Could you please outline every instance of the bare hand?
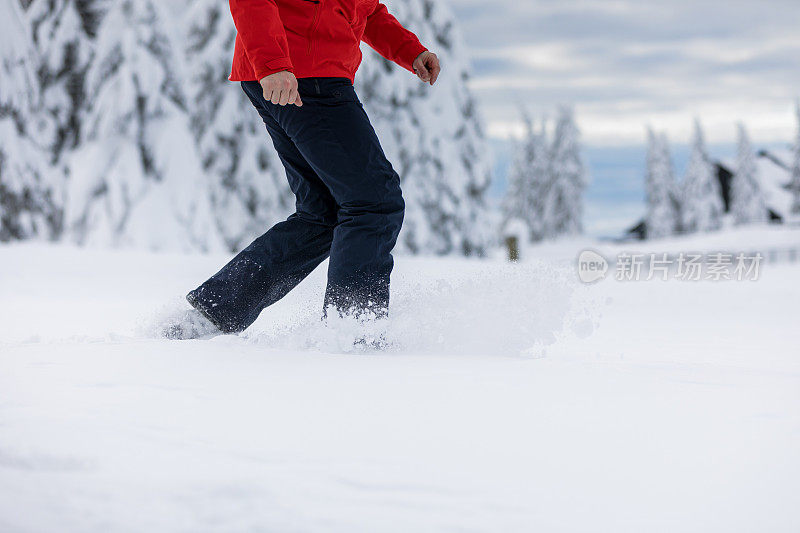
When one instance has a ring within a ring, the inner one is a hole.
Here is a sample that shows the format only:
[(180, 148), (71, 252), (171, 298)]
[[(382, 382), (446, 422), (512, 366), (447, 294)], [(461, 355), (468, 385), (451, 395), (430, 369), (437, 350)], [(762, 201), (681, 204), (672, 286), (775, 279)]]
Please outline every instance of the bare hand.
[(425, 51), (416, 58), (413, 64), (413, 68), (418, 77), (424, 82), (428, 83), (432, 86), (436, 83), (441, 69), (439, 60), (435, 53)]
[(284, 106), (288, 104), (293, 104), (299, 107), (303, 106), (298, 90), (298, 82), (294, 74), (288, 71), (282, 71), (270, 75), (260, 80), (263, 91), (264, 99), (274, 104)]

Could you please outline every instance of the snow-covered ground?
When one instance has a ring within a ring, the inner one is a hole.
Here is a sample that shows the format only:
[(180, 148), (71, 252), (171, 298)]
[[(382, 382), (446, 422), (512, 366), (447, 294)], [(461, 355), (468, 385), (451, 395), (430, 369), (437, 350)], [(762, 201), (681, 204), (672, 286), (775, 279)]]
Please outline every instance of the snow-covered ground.
[[(725, 252), (749, 254), (759, 252), (763, 254), (765, 262), (770, 260), (770, 252), (776, 252), (777, 259), (783, 261), (789, 259), (788, 254), (791, 250), (800, 251), (800, 226), (766, 225), (762, 226), (740, 228), (730, 227), (720, 231), (697, 234), (688, 234), (653, 240), (633, 240), (622, 242), (598, 241), (589, 237), (567, 238), (532, 246), (523, 250), (523, 258), (537, 258), (557, 262), (574, 261), (579, 250), (588, 249), (597, 250), (610, 259), (621, 253), (635, 254), (667, 253), (671, 255), (694, 252), (707, 253)], [(731, 227), (732, 221), (726, 217), (725, 224)], [(499, 257), (505, 254), (501, 249), (495, 253)], [(800, 260), (799, 254), (794, 260)]]
[[(395, 346), (385, 353), (358, 353), (349, 348), (347, 325), (325, 328), (318, 319), (325, 278), (323, 268), (260, 319), (245, 335), (201, 341), (168, 341), (153, 337), (160, 316), (181, 307), (180, 296), (225, 262), (225, 257), (97, 251), (46, 245), (0, 246), (0, 532), (266, 531), (423, 532), (427, 531), (792, 532), (800, 530), (800, 263), (767, 264), (756, 282), (618, 282), (611, 279), (586, 287), (577, 282), (573, 266), (557, 260), (536, 261), (536, 248), (524, 263), (399, 258), (389, 335)], [(655, 253), (675, 243), (648, 243)]]

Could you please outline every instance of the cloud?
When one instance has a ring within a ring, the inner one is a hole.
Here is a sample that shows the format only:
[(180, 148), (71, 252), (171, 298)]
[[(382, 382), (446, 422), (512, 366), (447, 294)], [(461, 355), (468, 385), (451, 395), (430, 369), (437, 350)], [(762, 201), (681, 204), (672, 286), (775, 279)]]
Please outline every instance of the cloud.
[(688, 139), (692, 116), (702, 117), (712, 141), (723, 142), (734, 139), (736, 121), (745, 120), (757, 141), (766, 142), (790, 138), (793, 128), (792, 101), (800, 95), (800, 13), (796, 0), (728, 1), (554, 0), (493, 0), (451, 0), (474, 59), (473, 88), (481, 102), (491, 133), (499, 135), (518, 129), (518, 103), (523, 103), (535, 113), (545, 113), (564, 101), (575, 104), (585, 138), (597, 144), (622, 144), (642, 141), (645, 126), (649, 123), (682, 141)]

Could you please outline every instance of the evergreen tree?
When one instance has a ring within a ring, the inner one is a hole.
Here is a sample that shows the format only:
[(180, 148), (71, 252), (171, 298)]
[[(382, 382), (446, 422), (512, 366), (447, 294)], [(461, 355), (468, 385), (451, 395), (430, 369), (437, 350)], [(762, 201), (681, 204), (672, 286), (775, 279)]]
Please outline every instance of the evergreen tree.
[(682, 200), (683, 229), (687, 232), (704, 232), (720, 229), (722, 225), (722, 219), (724, 208), (720, 185), (716, 175), (716, 171), (708, 156), (700, 123), (698, 120), (695, 124), (695, 131), (691, 154), (685, 177), (683, 181), (683, 196)]
[(39, 83), (42, 93), (41, 105), (48, 115), (54, 126), (51, 137), (48, 141), (52, 152), (50, 157), (54, 163), (58, 163), (64, 154), (78, 146), (82, 139), (82, 126), (87, 104), (85, 82), (87, 70), (94, 56), (94, 42), (107, 0), (33, 0), (28, 11), (36, 51), (40, 60), (37, 70)]
[(745, 128), (743, 124), (739, 124), (737, 162), (731, 185), (731, 212), (737, 225), (765, 223), (768, 219), (768, 211), (759, 181), (755, 155)]
[(800, 217), (800, 100), (796, 105), (797, 129), (797, 133), (793, 148), (793, 160), (791, 170), (791, 178), (789, 187), (793, 197), (791, 213), (796, 216)]
[(583, 194), (588, 184), (588, 178), (580, 152), (579, 131), (575, 123), (572, 109), (568, 107), (561, 107), (557, 116), (549, 160), (550, 164), (549, 188), (546, 192), (544, 213), (545, 235), (550, 238), (568, 235), (576, 235), (582, 233), (583, 203)]
[(227, 80), (236, 31), (226, 2), (215, 0), (189, 0), (186, 6), (188, 13), (186, 64), (191, 65), (189, 97), (192, 129), (204, 169), (210, 180), (209, 194), (216, 224), (230, 250), (236, 252), (276, 222), (289, 214), (293, 207), (293, 198), (287, 184), (283, 168), (271, 143), (262, 121), (243, 92)]
[(160, 3), (154, 0), (119, 0), (113, 4), (99, 27), (96, 46), (98, 51), (86, 74), (86, 90), (89, 101), (85, 127), (85, 141), (70, 159), (71, 174), (66, 215), (72, 237), (79, 242), (106, 245), (135, 245), (157, 249), (217, 249), (221, 246), (207, 197), (208, 186), (190, 133), (184, 95), (179, 80), (183, 79), (168, 32), (164, 29)]
[(545, 236), (544, 211), (543, 201), (549, 182), (549, 165), (546, 132), (543, 124), (541, 131), (536, 131), (532, 121), (528, 115), (524, 113), (523, 118), (526, 128), (526, 134), (523, 140), (516, 146), (514, 162), (509, 177), (509, 184), (503, 204), (503, 227), (507, 226), (512, 220), (520, 220), (526, 225), (529, 241), (541, 241)]
[(386, 3), (393, 14), (439, 55), (445, 67), (435, 88), (427, 87), (406, 71), (390, 64), (364, 45), (365, 61), (357, 76), (356, 83), (359, 93), (387, 154), (401, 177), (406, 206), (405, 223), (398, 242), (398, 250), (414, 253), (481, 255), (492, 238), (490, 214), (486, 196), (491, 176), (488, 148), (474, 100), (467, 86), (469, 71), (462, 39), (453, 16), (443, 3), (430, 0), (393, 0)]
[(54, 170), (49, 166), (47, 150), (40, 143), (49, 136), (46, 120), (39, 113), (41, 99), (35, 76), (34, 54), (27, 22), (19, 4), (16, 0), (1, 2), (0, 7), (0, 19), (5, 23), (0, 39), (0, 241), (36, 238), (55, 238), (60, 230), (61, 218), (59, 181)]
[(666, 136), (656, 134), (651, 130), (648, 130), (648, 147), (646, 181), (645, 185), (647, 206), (646, 221), (646, 238), (662, 238), (673, 234), (678, 230), (680, 216), (679, 205), (675, 196), (676, 188), (675, 176), (668, 142)]
[[(282, 168), (260, 120), (242, 92), (227, 82), (235, 31), (225, 2), (210, 0), (163, 2), (148, 0), (26, 0), (36, 53), (26, 55), (40, 61), (30, 69), (43, 96), (34, 107), (42, 109), (50, 128), (31, 135), (34, 113), (18, 111), (14, 128), (23, 127), (44, 151), (43, 155), (17, 158), (47, 168), (47, 186), (66, 187), (64, 217), (59, 209), (49, 215), (57, 232), (62, 220), (69, 238), (81, 243), (142, 245), (153, 248), (204, 249), (237, 249), (292, 210), (291, 197)], [(428, 88), (408, 73), (368, 51), (356, 84), (387, 152), (402, 178), (407, 205), (406, 224), (398, 249), (406, 252), (482, 254), (491, 237), (492, 215), (485, 198), (490, 179), (489, 153), (474, 102), (466, 86), (468, 70), (462, 45), (451, 14), (432, 0), (390, 0), (391, 10), (442, 56), (446, 68), (435, 89)], [(11, 183), (5, 170), (2, 185)]]

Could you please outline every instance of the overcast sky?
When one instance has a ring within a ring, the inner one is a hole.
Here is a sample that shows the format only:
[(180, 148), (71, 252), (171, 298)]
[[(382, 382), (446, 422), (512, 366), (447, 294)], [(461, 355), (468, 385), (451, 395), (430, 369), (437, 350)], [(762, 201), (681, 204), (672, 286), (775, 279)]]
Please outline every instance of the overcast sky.
[(474, 62), (472, 85), (493, 136), (504, 136), (518, 127), (517, 102), (524, 102), (534, 113), (550, 111), (557, 103), (574, 103), (585, 139), (592, 145), (621, 145), (643, 143), (646, 123), (667, 131), (674, 141), (687, 142), (693, 116), (700, 116), (711, 142), (729, 142), (735, 138), (735, 121), (744, 120), (756, 142), (790, 141), (794, 127), (793, 102), (800, 94), (800, 0), (449, 0), (461, 25)]

